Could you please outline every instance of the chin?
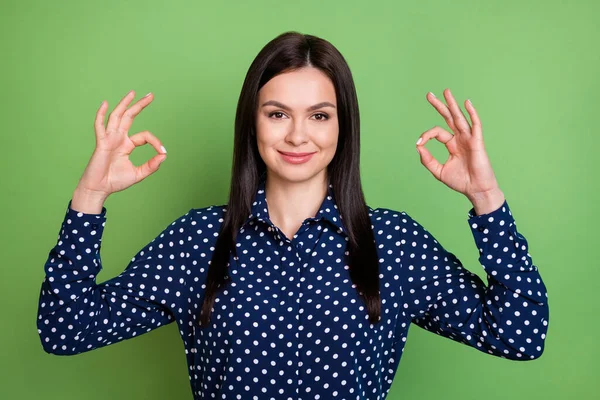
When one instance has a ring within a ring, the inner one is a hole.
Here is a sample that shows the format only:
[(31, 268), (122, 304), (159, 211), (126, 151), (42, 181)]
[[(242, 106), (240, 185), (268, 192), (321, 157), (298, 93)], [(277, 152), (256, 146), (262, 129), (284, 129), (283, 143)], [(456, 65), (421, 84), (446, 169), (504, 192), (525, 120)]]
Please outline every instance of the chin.
[(295, 183), (305, 182), (315, 178), (323, 173), (323, 169), (316, 170), (307, 166), (287, 166), (282, 168), (280, 167), (276, 169), (269, 171), (269, 174), (275, 174), (279, 180)]

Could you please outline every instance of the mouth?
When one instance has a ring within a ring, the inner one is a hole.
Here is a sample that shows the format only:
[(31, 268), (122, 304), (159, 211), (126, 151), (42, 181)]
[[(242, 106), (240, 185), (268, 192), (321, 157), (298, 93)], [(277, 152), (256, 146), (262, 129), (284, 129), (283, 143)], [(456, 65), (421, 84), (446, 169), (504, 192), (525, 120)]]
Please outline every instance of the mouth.
[(282, 157), (283, 160), (289, 163), (294, 164), (301, 164), (306, 162), (309, 161), (316, 152), (306, 153), (308, 152), (300, 153), (291, 152), (287, 152), (279, 151), (278, 149), (278, 151)]
[(286, 152), (280, 151), (278, 150), (279, 153), (289, 156), (294, 157), (301, 157), (310, 155), (316, 153), (314, 152), (297, 153), (293, 152)]

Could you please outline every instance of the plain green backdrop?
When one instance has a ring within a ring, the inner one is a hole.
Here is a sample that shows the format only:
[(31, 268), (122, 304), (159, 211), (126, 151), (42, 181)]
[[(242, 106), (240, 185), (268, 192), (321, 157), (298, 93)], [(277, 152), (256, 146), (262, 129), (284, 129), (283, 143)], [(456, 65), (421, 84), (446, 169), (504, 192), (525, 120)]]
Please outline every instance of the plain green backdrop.
[[(343, 53), (352, 69), (359, 97), (362, 131), (361, 165), (363, 184), (369, 206), (406, 210), (474, 272), (486, 280), (467, 221), (468, 199), (437, 181), (421, 164), (414, 148), (420, 134), (435, 125), (450, 129), (424, 97), (429, 90), (441, 98), (443, 89), (450, 87), (464, 111), (464, 100), (470, 98), (482, 120), (485, 145), (498, 180), (549, 292), (550, 320), (544, 355), (534, 361), (513, 361), (495, 357), (413, 326), (388, 399), (597, 399), (599, 394), (598, 295), (598, 199), (597, 127), (600, 60), (598, 22), (600, 1), (472, 1), (244, 1), (14, 1), (1, 1), (0, 24), (0, 100), (2, 191), (2, 265), (0, 269), (1, 322), (0, 333), (0, 399), (149, 399), (192, 399), (183, 347), (176, 324), (95, 351), (67, 357), (45, 354), (36, 329), (38, 298), (46, 259), (56, 240), (67, 205), (94, 148), (93, 117), (102, 100), (108, 100), (110, 111), (129, 90), (136, 90), (136, 100), (152, 90), (156, 100), (136, 119), (129, 134), (149, 129), (164, 142), (169, 156), (155, 175), (108, 199), (99, 283), (118, 275), (137, 251), (156, 236), (166, 225), (190, 209), (227, 202), (233, 143), (233, 122), (240, 89), (249, 65), (262, 46), (282, 32), (294, 30), (328, 39)], [(148, 144), (135, 150), (131, 158), (138, 166), (156, 153)], [(435, 140), (426, 146), (443, 163), (448, 151)]]

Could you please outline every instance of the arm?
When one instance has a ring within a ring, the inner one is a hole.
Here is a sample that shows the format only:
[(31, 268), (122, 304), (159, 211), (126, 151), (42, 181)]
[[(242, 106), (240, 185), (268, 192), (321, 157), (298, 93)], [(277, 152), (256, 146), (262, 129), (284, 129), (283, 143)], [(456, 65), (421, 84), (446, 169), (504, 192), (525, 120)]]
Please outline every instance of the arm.
[(473, 207), (468, 214), (468, 222), (479, 251), (479, 261), (487, 274), (488, 286), (476, 275), (464, 268), (459, 259), (449, 252), (422, 226), (405, 213), (401, 214), (401, 258), (405, 273), (404, 294), (407, 300), (403, 307), (409, 312), (413, 322), (422, 328), (496, 356), (516, 360), (534, 359), (541, 356), (548, 327), (549, 315), (546, 288), (539, 273), (528, 252), (528, 242), (518, 230), (508, 205), (505, 201), (498, 209), (484, 215), (475, 215)]
[(72, 355), (88, 351), (140, 335), (174, 321), (172, 310), (180, 303), (184, 293), (186, 256), (184, 246), (189, 237), (186, 228), (190, 212), (180, 217), (168, 226), (155, 238), (138, 252), (120, 275), (100, 284), (96, 284), (96, 277), (102, 268), (100, 254), (101, 240), (106, 218), (106, 208), (99, 214), (90, 214), (74, 211), (70, 201), (56, 244), (51, 250), (45, 265), (45, 276), (40, 289), (37, 324), (40, 340), (45, 351), (57, 355)]

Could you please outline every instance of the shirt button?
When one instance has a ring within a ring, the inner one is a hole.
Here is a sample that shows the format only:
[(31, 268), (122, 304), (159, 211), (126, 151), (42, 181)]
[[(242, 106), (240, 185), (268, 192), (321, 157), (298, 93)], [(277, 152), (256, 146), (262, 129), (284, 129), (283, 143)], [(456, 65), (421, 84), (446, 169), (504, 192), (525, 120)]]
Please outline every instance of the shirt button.
[(100, 225), (96, 223), (92, 223), (91, 225), (92, 229), (97, 230), (99, 226)]
[(482, 226), (478, 226), (477, 230), (480, 232), (483, 232), (486, 228), (487, 227)]

